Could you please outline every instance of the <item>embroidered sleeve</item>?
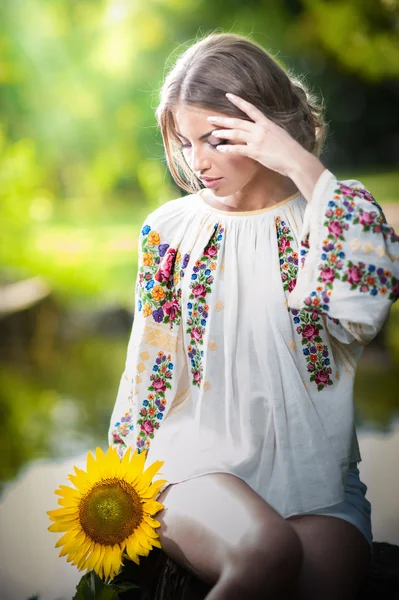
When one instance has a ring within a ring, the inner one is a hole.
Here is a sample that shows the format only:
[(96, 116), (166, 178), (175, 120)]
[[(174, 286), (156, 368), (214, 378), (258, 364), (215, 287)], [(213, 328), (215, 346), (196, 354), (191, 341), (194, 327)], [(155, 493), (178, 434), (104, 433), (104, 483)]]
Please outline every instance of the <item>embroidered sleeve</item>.
[(312, 200), (306, 207), (300, 240), (300, 263), (295, 287), (289, 295), (288, 304), (291, 309), (304, 309), (324, 315), (329, 331), (349, 344), (354, 339), (363, 344), (369, 343), (382, 327), (388, 315), (391, 306), (399, 296), (399, 237), (388, 223), (380, 206), (359, 181), (339, 182), (330, 171), (325, 170), (320, 177), (313, 192)]
[(189, 385), (188, 369), (182, 342), (181, 282), (189, 259), (188, 253), (182, 256), (178, 250), (169, 245), (159, 232), (146, 223), (142, 228), (139, 241), (138, 262), (134, 319), (128, 346), (125, 369), (122, 375), (112, 416), (108, 437), (110, 445), (116, 446), (121, 457), (129, 445), (147, 453), (157, 431), (168, 413), (174, 398), (182, 393)]

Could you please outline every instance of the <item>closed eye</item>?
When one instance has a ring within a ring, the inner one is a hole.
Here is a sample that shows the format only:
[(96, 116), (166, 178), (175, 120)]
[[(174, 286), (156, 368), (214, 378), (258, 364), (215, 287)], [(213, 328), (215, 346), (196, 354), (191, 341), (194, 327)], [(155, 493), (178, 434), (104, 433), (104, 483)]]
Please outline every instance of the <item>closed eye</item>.
[[(222, 139), (216, 144), (212, 144), (209, 142), (207, 142), (211, 147), (215, 149), (218, 145), (228, 144), (228, 140), (226, 139)], [(185, 144), (183, 144), (179, 147), (182, 149), (186, 149), (192, 146), (188, 143)]]

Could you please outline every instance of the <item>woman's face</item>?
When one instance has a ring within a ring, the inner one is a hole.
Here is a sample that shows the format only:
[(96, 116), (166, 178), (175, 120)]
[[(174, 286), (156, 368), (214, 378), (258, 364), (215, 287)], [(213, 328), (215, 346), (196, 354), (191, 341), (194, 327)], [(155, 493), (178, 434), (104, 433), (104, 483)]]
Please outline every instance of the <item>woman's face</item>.
[(233, 194), (246, 186), (259, 171), (262, 167), (258, 162), (248, 157), (219, 152), (215, 147), (218, 144), (223, 143), (235, 144), (236, 142), (229, 140), (224, 141), (211, 135), (212, 130), (224, 128), (213, 125), (207, 121), (207, 116), (229, 116), (219, 112), (199, 107), (186, 105), (179, 103), (176, 108), (174, 114), (177, 134), (182, 144), (181, 148), (185, 159), (189, 167), (199, 179), (203, 177), (214, 178), (221, 178), (211, 188), (213, 194), (224, 197)]

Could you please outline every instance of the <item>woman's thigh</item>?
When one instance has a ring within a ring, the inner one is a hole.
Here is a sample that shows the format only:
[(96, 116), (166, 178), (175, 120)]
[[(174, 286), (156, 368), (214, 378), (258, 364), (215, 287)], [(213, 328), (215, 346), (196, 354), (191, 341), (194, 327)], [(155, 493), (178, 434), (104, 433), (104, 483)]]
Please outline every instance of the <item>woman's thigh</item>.
[(266, 562), (276, 560), (279, 555), (287, 559), (287, 569), (290, 558), (300, 547), (300, 543), (290, 525), (266, 502), (243, 481), (234, 475), (223, 473), (214, 473), (201, 476), (168, 486), (160, 495), (158, 499), (165, 507), (156, 515), (161, 524), (159, 531), (161, 543), (165, 552), (175, 561), (194, 573), (205, 582), (214, 584), (230, 565), (237, 559), (247, 555), (252, 568), (255, 557), (261, 556)]
[(357, 527), (347, 521), (333, 516), (317, 515), (298, 515), (287, 519), (296, 532), (301, 541), (303, 549), (303, 560), (298, 582), (296, 600), (353, 600), (366, 576), (370, 557), (370, 545)]

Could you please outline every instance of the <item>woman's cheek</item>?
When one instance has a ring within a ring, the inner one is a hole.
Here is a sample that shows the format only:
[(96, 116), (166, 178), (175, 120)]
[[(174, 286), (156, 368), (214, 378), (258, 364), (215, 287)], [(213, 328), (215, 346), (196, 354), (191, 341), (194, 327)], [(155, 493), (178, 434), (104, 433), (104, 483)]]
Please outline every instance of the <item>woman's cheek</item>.
[(245, 156), (235, 155), (228, 155), (230, 156), (226, 157), (228, 160), (228, 164), (232, 166), (235, 169), (244, 170), (248, 168), (253, 168), (253, 164), (257, 162), (250, 158)]

